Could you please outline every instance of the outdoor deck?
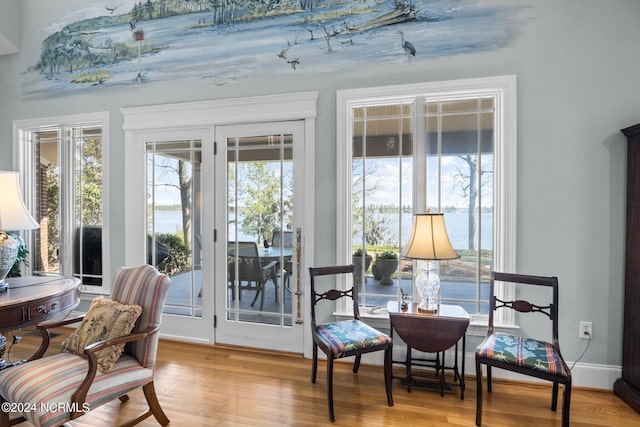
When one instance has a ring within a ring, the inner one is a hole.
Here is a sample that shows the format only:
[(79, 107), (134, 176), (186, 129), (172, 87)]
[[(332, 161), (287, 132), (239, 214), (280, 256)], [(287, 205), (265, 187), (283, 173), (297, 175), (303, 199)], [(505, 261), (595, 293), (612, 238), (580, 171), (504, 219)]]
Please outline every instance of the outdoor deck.
[[(164, 313), (191, 315), (189, 305), (193, 296), (194, 307), (198, 307), (194, 314), (201, 315), (202, 298), (200, 294), (201, 270), (193, 271), (195, 284), (193, 292), (190, 288), (190, 273), (182, 273), (172, 277), (172, 284), (169, 290)], [(386, 307), (388, 300), (399, 300), (398, 279), (394, 279), (394, 285), (382, 285), (371, 276), (367, 276), (364, 290), (367, 294), (364, 298), (360, 297), (360, 303), (366, 307)], [(441, 287), (441, 297), (443, 301), (473, 299), (475, 294), (475, 283), (443, 280)], [(270, 280), (266, 285), (266, 292), (263, 311), (269, 313), (279, 314), (279, 307), (275, 300), (275, 286)], [(240, 311), (256, 312), (259, 308), (259, 299), (252, 308), (251, 303), (255, 295), (255, 291), (243, 290), (241, 296), (239, 307)], [(283, 293), (284, 297), (284, 313), (291, 313), (292, 293), (286, 288)], [(408, 293), (411, 287), (411, 280), (402, 278), (401, 285), (404, 292)], [(476, 312), (475, 303), (462, 303), (456, 302), (470, 312)], [(488, 300), (488, 289), (484, 287), (481, 293), (482, 299)], [(309, 285), (303, 280), (303, 290)], [(282, 281), (279, 277), (278, 282), (279, 288)], [(205, 287), (205, 294), (208, 289), (213, 287)], [(419, 300), (419, 296), (415, 297)]]

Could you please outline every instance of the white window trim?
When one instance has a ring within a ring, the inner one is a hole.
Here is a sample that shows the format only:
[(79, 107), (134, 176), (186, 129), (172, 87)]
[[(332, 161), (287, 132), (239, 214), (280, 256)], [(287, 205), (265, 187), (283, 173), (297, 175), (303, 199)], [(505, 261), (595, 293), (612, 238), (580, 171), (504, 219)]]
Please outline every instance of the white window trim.
[[(496, 97), (495, 133), (494, 214), (493, 241), (499, 243), (500, 250), (494, 251), (494, 260), (493, 269), (500, 271), (516, 272), (516, 172), (517, 166), (516, 85), (516, 75), (502, 76), (367, 88), (343, 90), (337, 91), (337, 136), (337, 178), (336, 259), (345, 262), (350, 262), (351, 232), (351, 216), (344, 213), (350, 212), (351, 200), (351, 187), (344, 182), (351, 182), (351, 172), (352, 152), (351, 148), (352, 132), (350, 115), (353, 108), (373, 102), (394, 102), (411, 101), (420, 96), (424, 96), (427, 100), (484, 95)], [(495, 324), (507, 327), (515, 326), (515, 315), (507, 310), (500, 310), (495, 313)], [(473, 315), (470, 329), (471, 334), (480, 332), (478, 328), (486, 329), (487, 315)], [(504, 285), (497, 292), (500, 297), (508, 300), (514, 297), (513, 285)], [(347, 307), (338, 306), (336, 311), (346, 313)], [(501, 227), (494, 226), (501, 223)], [(363, 317), (368, 317), (362, 312)]]
[[(21, 189), (25, 203), (30, 211), (34, 211), (35, 203), (35, 194), (33, 194), (35, 175), (24, 133), (36, 129), (44, 129), (56, 126), (75, 126), (87, 123), (99, 123), (102, 127), (102, 136), (103, 192), (102, 196), (103, 216), (103, 230), (110, 230), (109, 223), (109, 168), (109, 111), (59, 116), (16, 120), (13, 123), (13, 168), (20, 172)], [(104, 232), (102, 236), (102, 286), (81, 285), (80, 291), (87, 294), (111, 295), (111, 265), (109, 232)], [(63, 262), (67, 265), (71, 265), (70, 254), (64, 254)], [(26, 274), (32, 274), (31, 264), (26, 270)], [(67, 241), (72, 241), (70, 236), (66, 236)]]

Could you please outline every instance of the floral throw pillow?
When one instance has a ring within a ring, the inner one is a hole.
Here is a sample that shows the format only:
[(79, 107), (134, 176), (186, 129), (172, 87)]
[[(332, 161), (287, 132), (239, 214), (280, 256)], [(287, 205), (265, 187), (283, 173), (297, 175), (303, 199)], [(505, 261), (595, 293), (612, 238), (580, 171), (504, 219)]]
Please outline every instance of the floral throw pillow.
[[(126, 305), (99, 296), (93, 300), (89, 309), (79, 326), (62, 344), (62, 351), (84, 356), (84, 348), (89, 345), (98, 341), (126, 335), (130, 333), (142, 311), (141, 307), (137, 305)], [(97, 353), (98, 369), (104, 373), (109, 373), (123, 352), (125, 344), (119, 344), (101, 350)]]

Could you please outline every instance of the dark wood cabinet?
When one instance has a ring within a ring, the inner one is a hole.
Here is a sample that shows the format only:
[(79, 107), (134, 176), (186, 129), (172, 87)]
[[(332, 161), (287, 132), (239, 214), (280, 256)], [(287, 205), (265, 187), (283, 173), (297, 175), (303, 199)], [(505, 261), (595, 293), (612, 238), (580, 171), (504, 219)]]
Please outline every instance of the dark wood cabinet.
[(620, 130), (628, 138), (627, 157), (627, 211), (626, 234), (625, 279), (623, 338), (622, 376), (614, 384), (614, 393), (640, 413), (640, 124)]

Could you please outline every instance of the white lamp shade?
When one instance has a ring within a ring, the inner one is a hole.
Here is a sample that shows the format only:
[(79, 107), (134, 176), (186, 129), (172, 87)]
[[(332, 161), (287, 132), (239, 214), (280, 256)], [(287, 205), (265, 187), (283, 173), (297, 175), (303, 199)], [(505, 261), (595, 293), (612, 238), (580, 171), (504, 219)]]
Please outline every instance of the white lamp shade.
[(451, 244), (445, 227), (444, 214), (438, 213), (427, 213), (423, 214), (414, 214), (412, 233), (409, 240), (405, 246), (402, 255), (407, 258), (427, 260), (441, 260), (456, 259), (460, 257), (453, 248)]
[(0, 171), (0, 230), (7, 231), (12, 231), (27, 230), (39, 228), (39, 224), (28, 212), (21, 196), (18, 177), (18, 173), (9, 171)]

